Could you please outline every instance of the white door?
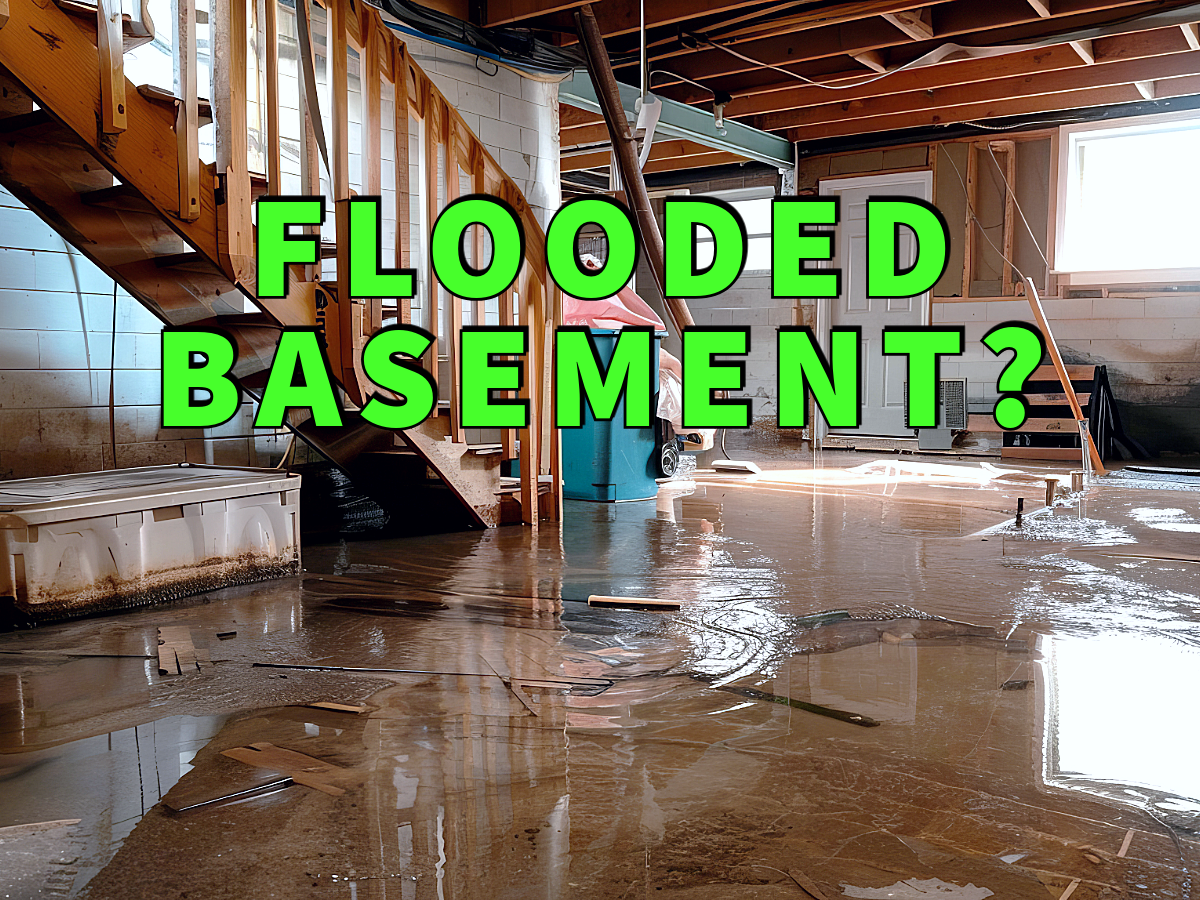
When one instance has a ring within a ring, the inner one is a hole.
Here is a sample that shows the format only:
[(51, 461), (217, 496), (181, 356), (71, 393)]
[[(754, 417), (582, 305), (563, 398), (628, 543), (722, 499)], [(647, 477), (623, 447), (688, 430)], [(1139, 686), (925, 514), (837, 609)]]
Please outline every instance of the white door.
[[(837, 235), (834, 265), (842, 268), (842, 295), (835, 300), (820, 302), (829, 305), (818, 326), (823, 329), (827, 348), (829, 327), (861, 327), (861, 348), (863, 404), (859, 429), (831, 429), (832, 433), (910, 437), (916, 432), (905, 426), (904, 391), (907, 374), (907, 359), (902, 356), (884, 356), (882, 350), (882, 328), (892, 326), (919, 326), (928, 324), (929, 294), (904, 299), (886, 298), (868, 299), (866, 289), (866, 204), (869, 197), (904, 196), (932, 202), (932, 172), (925, 171), (830, 180), (821, 182), (820, 194), (839, 196), (841, 222)], [(907, 269), (914, 261), (915, 246), (910, 231), (901, 229), (900, 266)]]

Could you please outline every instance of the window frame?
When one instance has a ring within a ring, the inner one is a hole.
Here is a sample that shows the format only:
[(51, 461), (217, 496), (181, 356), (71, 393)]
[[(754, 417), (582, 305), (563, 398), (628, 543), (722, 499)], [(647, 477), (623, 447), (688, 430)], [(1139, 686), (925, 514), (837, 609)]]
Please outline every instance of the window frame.
[[(749, 201), (767, 199), (775, 200), (779, 196), (775, 187), (765, 185), (757, 187), (708, 192), (695, 195), (721, 200), (731, 204), (738, 201)], [(739, 278), (746, 276), (760, 276), (770, 274), (772, 268), (755, 269), (746, 268), (740, 273)], [(747, 259), (749, 255), (749, 242), (756, 238), (771, 238), (771, 230), (763, 233), (747, 233)], [(703, 238), (696, 243), (712, 243), (712, 238)]]
[(1155, 126), (1190, 120), (1200, 128), (1200, 109), (1059, 126), (1055, 134), (1056, 147), (1052, 154), (1054, 182), (1050, 187), (1055, 204), (1053, 215), (1049, 217), (1054, 231), (1050, 245), (1053, 251), (1051, 274), (1057, 278), (1059, 284), (1071, 287), (1121, 285), (1146, 285), (1200, 283), (1200, 266), (1175, 268), (1092, 270), (1065, 269), (1060, 267), (1065, 243), (1069, 188), (1076, 176), (1078, 155), (1073, 152), (1077, 135), (1128, 128), (1140, 128), (1151, 132)]

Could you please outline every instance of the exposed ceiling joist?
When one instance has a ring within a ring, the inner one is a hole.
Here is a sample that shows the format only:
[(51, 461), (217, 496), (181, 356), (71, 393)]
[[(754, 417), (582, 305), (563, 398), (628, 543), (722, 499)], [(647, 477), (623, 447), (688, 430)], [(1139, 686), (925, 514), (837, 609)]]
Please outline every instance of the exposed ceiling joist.
[[(739, 44), (735, 51), (756, 61), (750, 63), (716, 47), (693, 51), (683, 48), (663, 54), (654, 54), (654, 61), (677, 56), (669, 65), (671, 72), (708, 85), (715, 79), (742, 73), (762, 73), (763, 65), (793, 67), (800, 63), (830, 57), (841, 57), (866, 51), (911, 46), (909, 38), (880, 16), (835, 27), (820, 27), (806, 32), (804, 40), (799, 42), (789, 33)], [(1114, 17), (1114, 8), (1123, 8), (1121, 17), (1162, 11), (1162, 4), (1155, 2), (1131, 6), (1121, 0), (1067, 0), (1056, 7), (1054, 18), (1048, 20), (1038, 17), (1024, 0), (993, 0), (986, 5), (948, 3), (937, 6), (936, 29), (939, 42), (971, 34), (972, 44), (1020, 43), (1038, 38), (1046, 32), (1048, 22), (1055, 22), (1062, 31), (1082, 29), (1109, 23)], [(931, 49), (934, 45), (915, 48), (920, 52)], [(636, 59), (623, 64), (636, 66)]]
[(936, 115), (939, 110), (974, 104), (1100, 88), (1200, 75), (1200, 53), (1190, 51), (1162, 57), (1071, 68), (1039, 74), (994, 79), (973, 84), (881, 96), (845, 103), (831, 103), (769, 114), (757, 118), (755, 122), (765, 129), (805, 128), (825, 123), (834, 124), (850, 120), (859, 133), (889, 129), (872, 124), (875, 117), (890, 119), (902, 114), (929, 113)]
[[(1082, 62), (1076, 52), (1066, 44), (988, 59), (973, 59), (944, 63), (935, 67), (894, 72), (888, 78), (839, 90), (832, 90), (786, 82), (774, 82), (760, 93), (736, 97), (726, 107), (725, 117), (744, 117), (797, 109), (834, 102), (849, 103), (879, 96), (917, 91), (930, 91), (1006, 78), (1043, 75), (1054, 71), (1082, 67)], [(1100, 65), (1137, 59), (1147, 59), (1187, 51), (1188, 45), (1175, 28), (1164, 28), (1096, 40), (1093, 45), (1096, 63)], [(861, 73), (856, 73), (856, 78), (861, 81)]]
[(1071, 41), (1067, 43), (1077, 54), (1086, 65), (1093, 65), (1096, 61), (1092, 40), (1084, 40), (1082, 41)]
[[(1133, 84), (1118, 85), (1016, 98), (993, 102), (971, 103), (934, 110), (877, 117), (863, 122), (848, 118), (841, 122), (789, 129), (788, 137), (799, 142), (921, 127), (938, 126), (989, 119), (1057, 111), (1064, 111), (1068, 116), (1071, 109), (1102, 106), (1142, 101), (1143, 97)], [(1200, 94), (1200, 75), (1156, 81), (1156, 99)]]
[(883, 18), (899, 29), (915, 41), (931, 40), (934, 36), (934, 31), (932, 25), (932, 14), (930, 9), (927, 7), (919, 10), (884, 14)]
[[(717, 153), (734, 157), (738, 161), (745, 161), (745, 157), (735, 154), (724, 153), (694, 142), (679, 140), (668, 140), (655, 143), (652, 147), (648, 163), (644, 171), (651, 171), (649, 167), (651, 163), (658, 161), (696, 157), (708, 157)], [(585, 152), (570, 154), (564, 153), (560, 160), (560, 171), (564, 172), (585, 170), (607, 167), (610, 163), (611, 154), (609, 149), (605, 148)]]

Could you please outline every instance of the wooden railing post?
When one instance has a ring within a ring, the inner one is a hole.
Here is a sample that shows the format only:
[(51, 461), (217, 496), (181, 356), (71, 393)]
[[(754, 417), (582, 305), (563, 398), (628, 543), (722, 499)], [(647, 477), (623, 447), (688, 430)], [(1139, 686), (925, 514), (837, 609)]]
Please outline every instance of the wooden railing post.
[(248, 169), (247, 58), (248, 29), (246, 0), (214, 0), (210, 16), (213, 53), (213, 110), (217, 125), (216, 168), (219, 180), (223, 182), (224, 204), (218, 215), (218, 237), (220, 262), (227, 276), (236, 283), (247, 284), (253, 279), (254, 253), (250, 182)]
[(265, 148), (267, 160), (268, 192), (274, 194), (282, 194), (281, 151), (281, 140), (279, 106), (278, 0), (265, 0), (265, 41), (267, 89), (266, 94), (266, 133)]
[(199, 105), (198, 101), (195, 0), (173, 0), (174, 91), (180, 99), (176, 111), (177, 162), (179, 187), (178, 198), (178, 213), (180, 220), (193, 221), (199, 217), (200, 168), (198, 132)]
[(127, 127), (125, 81), (123, 70), (123, 20), (120, 0), (97, 0), (97, 45), (99, 53), (101, 102), (101, 117), (100, 130), (106, 134), (117, 134), (125, 131)]
[[(394, 87), (394, 110), (396, 217), (395, 265), (399, 268), (408, 268), (412, 267), (410, 249), (410, 198), (409, 147), (410, 121), (407, 54), (405, 45), (393, 37), (388, 37), (395, 45), (391, 55)], [(397, 318), (401, 324), (411, 324), (411, 298), (398, 298)]]

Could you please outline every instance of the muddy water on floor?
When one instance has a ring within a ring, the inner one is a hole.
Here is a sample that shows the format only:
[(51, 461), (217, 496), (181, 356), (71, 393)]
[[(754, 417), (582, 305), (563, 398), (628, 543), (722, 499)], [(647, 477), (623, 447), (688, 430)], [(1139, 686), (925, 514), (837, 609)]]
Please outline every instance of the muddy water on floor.
[[(1022, 495), (1031, 511), (1045, 491), (1040, 479), (878, 467), (857, 473), (772, 471), (755, 480), (708, 477), (642, 504), (569, 504), (565, 526), (308, 548), (305, 578), (214, 593), (193, 602), (0, 637), (0, 825), (46, 818), (83, 818), (74, 838), (95, 868), (121, 848), (89, 885), (91, 896), (612, 897), (798, 897), (792, 870), (830, 895), (868, 896), (906, 880), (938, 880), (963, 896), (1056, 897), (1078, 878), (1073, 897), (1188, 897), (1196, 849), (1186, 831), (1195, 821), (1194, 723), (1186, 687), (1200, 676), (1200, 612), (1186, 527), (1200, 516), (1200, 495), (1113, 485), (1093, 491), (1084, 514), (1068, 506), (998, 529)], [(172, 816), (153, 801), (169, 788), (177, 806), (234, 792), (274, 777), (218, 752), (264, 740), (336, 764), (345, 794), (334, 797), (300, 786), (260, 799)], [(151, 660), (158, 625), (186, 625), (217, 663), (205, 674), (159, 677)], [(177, 766), (131, 816), (146, 814), (128, 837), (111, 829), (146, 782), (147, 759), (166, 755)], [(589, 593), (680, 598), (684, 608), (671, 614), (588, 608)], [(155, 751), (90, 754), (76, 748), (153, 728)], [(408, 670), (374, 674), (252, 668), (262, 662)], [(368, 704), (363, 716), (298, 707), (315, 700)], [(79, 779), (37, 780), (38, 759), (73, 767)], [(816, 713), (804, 703), (880, 721), (871, 728)], [(565, 689), (543, 679), (612, 680)], [(500, 676), (544, 681), (513, 691)]]

